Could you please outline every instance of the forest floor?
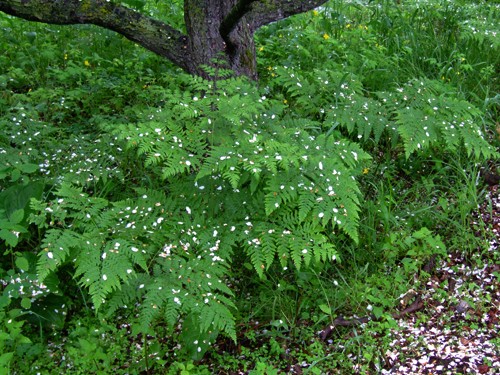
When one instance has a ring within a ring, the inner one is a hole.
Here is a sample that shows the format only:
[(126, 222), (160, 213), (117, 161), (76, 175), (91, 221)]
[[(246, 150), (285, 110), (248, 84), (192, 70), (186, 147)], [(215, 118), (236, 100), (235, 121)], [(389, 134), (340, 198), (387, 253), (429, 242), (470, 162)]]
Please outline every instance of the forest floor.
[[(426, 289), (420, 297), (424, 307), (419, 313), (408, 315), (398, 321), (401, 330), (391, 332), (391, 350), (386, 353), (386, 369), (381, 372), (387, 374), (500, 374), (500, 267), (498, 253), (500, 249), (500, 186), (489, 186), (486, 199), (479, 209), (474, 224), (478, 225), (482, 220), (486, 225), (486, 237), (490, 239), (488, 251), (465, 255), (457, 252), (449, 255), (448, 259), (438, 265), (426, 285)], [(478, 232), (478, 236), (485, 233)]]
[[(379, 356), (378, 365), (370, 364), (371, 371), (366, 373), (366, 362), (362, 357), (362, 350), (359, 358), (348, 355), (353, 364), (352, 374), (393, 374), (397, 375), (420, 374), (432, 375), (449, 374), (500, 374), (500, 198), (500, 185), (489, 186), (484, 202), (473, 217), (473, 230), (477, 230), (477, 236), (488, 238), (489, 244), (485, 250), (467, 254), (457, 251), (431, 265), (430, 276), (425, 283), (408, 292), (401, 300), (400, 312), (393, 315), (397, 319), (398, 328), (390, 331), (388, 337), (379, 337), (380, 341), (389, 342), (389, 350), (383, 349)], [(344, 374), (345, 368), (341, 370), (334, 368), (327, 370), (323, 367), (319, 373), (314, 364), (291, 356), (285, 373), (292, 374), (320, 373), (325, 374)], [(322, 331), (318, 334), (334, 350), (339, 350), (339, 339), (329, 339), (336, 327), (331, 325), (328, 332)], [(369, 317), (346, 319), (342, 317), (333, 321), (341, 326), (351, 326), (367, 322)], [(255, 371), (219, 372), (225, 374), (251, 374), (260, 373)]]

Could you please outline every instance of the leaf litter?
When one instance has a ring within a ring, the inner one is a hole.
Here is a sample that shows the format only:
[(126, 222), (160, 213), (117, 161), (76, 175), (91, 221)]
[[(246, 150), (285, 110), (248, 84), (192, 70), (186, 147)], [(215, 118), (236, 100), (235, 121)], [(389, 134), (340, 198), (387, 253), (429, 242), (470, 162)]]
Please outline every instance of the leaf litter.
[[(424, 304), (425, 319), (417, 315), (403, 317), (398, 322), (400, 329), (391, 331), (390, 349), (385, 354), (385, 366), (379, 373), (387, 374), (500, 374), (500, 337), (498, 333), (500, 328), (500, 268), (498, 251), (500, 246), (500, 192), (499, 185), (490, 186), (484, 205), (480, 206), (474, 225), (481, 221), (485, 224), (489, 245), (488, 250), (467, 256), (458, 252), (450, 254), (446, 260), (439, 265), (427, 283), (426, 288), (421, 297)], [(477, 236), (485, 234), (478, 232)]]

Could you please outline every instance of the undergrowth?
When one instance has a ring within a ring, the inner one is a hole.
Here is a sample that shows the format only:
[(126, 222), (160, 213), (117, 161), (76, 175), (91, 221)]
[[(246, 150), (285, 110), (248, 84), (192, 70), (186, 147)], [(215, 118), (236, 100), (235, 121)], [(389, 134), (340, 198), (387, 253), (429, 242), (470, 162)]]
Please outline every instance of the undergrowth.
[[(470, 229), (470, 215), (482, 200), (480, 170), (488, 160), (498, 158), (498, 70), (497, 5), (487, 2), (412, 1), (396, 5), (391, 1), (368, 3), (334, 1), (319, 9), (266, 27), (258, 35), (259, 84), (229, 75), (216, 83), (185, 75), (161, 59), (108, 32), (91, 27), (67, 28), (32, 24), (0, 15), (0, 88), (0, 237), (3, 254), (0, 263), (0, 373), (199, 373), (229, 373), (239, 370), (254, 374), (290, 372), (292, 363), (303, 367), (304, 373), (369, 371), (383, 365), (386, 332), (397, 327), (392, 315), (404, 295), (427, 277), (424, 267), (429, 260), (457, 250), (472, 253), (484, 245)], [(320, 341), (316, 335), (339, 315), (374, 315), (377, 321), (361, 326), (336, 328), (329, 343)]]

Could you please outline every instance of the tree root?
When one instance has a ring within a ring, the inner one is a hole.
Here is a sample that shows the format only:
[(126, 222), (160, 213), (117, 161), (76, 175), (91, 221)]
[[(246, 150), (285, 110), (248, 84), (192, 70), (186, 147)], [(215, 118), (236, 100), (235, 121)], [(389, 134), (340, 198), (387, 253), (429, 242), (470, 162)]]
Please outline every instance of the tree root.
[[(366, 323), (370, 321), (374, 321), (381, 320), (376, 318), (372, 313), (371, 315), (363, 317), (357, 318), (346, 319), (342, 316), (337, 317), (331, 324), (320, 332), (320, 338), (324, 341), (329, 338), (336, 326), (354, 326)], [(399, 319), (406, 315), (420, 310), (423, 308), (424, 304), (419, 296), (412, 304), (403, 310), (397, 313), (393, 313), (392, 316), (395, 319)]]

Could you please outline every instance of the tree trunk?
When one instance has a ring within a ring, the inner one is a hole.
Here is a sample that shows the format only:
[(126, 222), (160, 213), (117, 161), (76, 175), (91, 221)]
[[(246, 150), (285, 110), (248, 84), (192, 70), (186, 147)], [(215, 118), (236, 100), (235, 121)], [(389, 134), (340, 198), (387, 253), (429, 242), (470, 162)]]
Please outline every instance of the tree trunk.
[(112, 30), (122, 35), (155, 53), (168, 59), (189, 73), (213, 79), (217, 78), (211, 71), (210, 67), (220, 67), (230, 69), (237, 75), (245, 75), (252, 79), (257, 79), (255, 44), (253, 38), (255, 31), (260, 27), (292, 15), (308, 11), (326, 2), (325, 0), (184, 0), (185, 35), (171, 26), (137, 11), (108, 0), (0, 0), (0, 11), (31, 21), (62, 25), (79, 24), (92, 24)]
[(215, 66), (233, 70), (236, 75), (245, 75), (253, 79), (257, 78), (255, 54), (256, 56), (253, 34), (244, 22), (239, 22), (233, 29), (228, 32), (228, 36), (224, 38), (221, 32), (221, 27), (227, 15), (236, 4), (236, 0), (186, 0), (184, 6), (185, 23), (188, 37), (187, 48), (193, 58), (189, 63), (188, 72), (207, 77), (206, 66)]

